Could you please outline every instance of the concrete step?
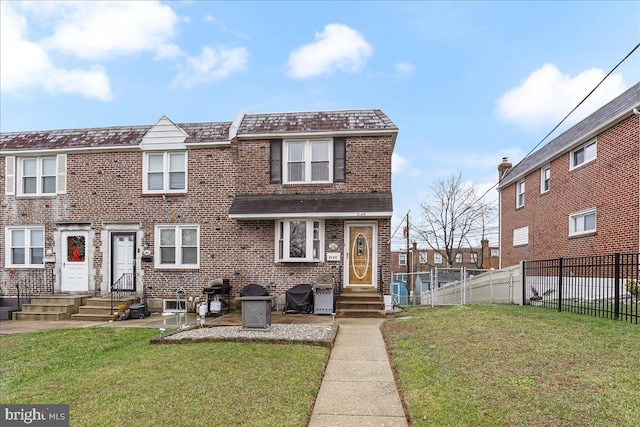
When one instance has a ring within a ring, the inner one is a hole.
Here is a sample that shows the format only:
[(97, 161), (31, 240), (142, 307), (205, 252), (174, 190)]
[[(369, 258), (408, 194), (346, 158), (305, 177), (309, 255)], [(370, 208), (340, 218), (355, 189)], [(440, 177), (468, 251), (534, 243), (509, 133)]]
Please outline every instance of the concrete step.
[(336, 317), (341, 318), (386, 318), (386, 310), (366, 309), (337, 309), (336, 312)]
[(44, 313), (33, 312), (29, 313), (21, 312), (13, 312), (13, 320), (25, 320), (48, 321), (55, 321), (68, 320), (67, 313), (50, 313), (42, 312)]
[(73, 314), (71, 318), (72, 320), (87, 321), (106, 322), (117, 319), (118, 314), (109, 315), (108, 313), (103, 314), (81, 313), (76, 313), (78, 314)]
[(22, 312), (25, 313), (72, 313), (75, 308), (73, 304), (24, 304), (22, 307)]
[(356, 301), (341, 299), (338, 303), (338, 309), (368, 309), (379, 310), (384, 309), (384, 303), (379, 300), (375, 301)]
[(87, 295), (81, 295), (61, 294), (52, 295), (31, 296), (31, 304), (38, 305), (58, 304), (73, 305), (76, 307), (86, 304), (86, 300), (91, 296)]
[[(113, 314), (110, 307), (100, 306), (80, 306), (78, 313), (72, 314), (72, 318), (77, 315), (109, 315)], [(119, 309), (116, 307), (114, 311), (115, 313), (119, 313)]]

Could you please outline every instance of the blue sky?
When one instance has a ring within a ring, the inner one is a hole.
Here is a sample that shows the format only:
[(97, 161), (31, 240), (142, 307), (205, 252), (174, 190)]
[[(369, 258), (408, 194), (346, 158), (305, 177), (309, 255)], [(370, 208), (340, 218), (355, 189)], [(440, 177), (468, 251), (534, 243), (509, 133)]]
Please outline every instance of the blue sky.
[[(498, 164), (505, 155), (515, 164), (640, 41), (640, 2), (436, 2), (363, 2), (203, 2), (1, 2), (0, 127), (3, 132), (29, 130), (153, 124), (164, 114), (175, 122), (232, 121), (240, 107), (249, 113), (372, 108), (380, 108), (400, 127), (393, 163), (394, 225), (410, 210), (412, 222), (420, 222), (420, 204), (433, 181), (457, 172), (483, 192), (496, 182)], [(568, 122), (564, 129), (640, 80), (640, 51), (636, 51)]]

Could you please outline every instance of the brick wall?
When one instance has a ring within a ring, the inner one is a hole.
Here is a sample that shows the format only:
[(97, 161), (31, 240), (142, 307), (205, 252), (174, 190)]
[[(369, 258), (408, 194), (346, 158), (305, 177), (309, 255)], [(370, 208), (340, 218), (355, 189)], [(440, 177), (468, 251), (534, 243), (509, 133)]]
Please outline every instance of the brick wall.
[[(597, 136), (597, 159), (570, 171), (570, 152), (565, 153), (551, 162), (550, 192), (540, 194), (540, 169), (535, 169), (525, 177), (525, 207), (515, 209), (515, 183), (501, 190), (501, 246), (503, 267), (514, 265), (520, 261), (603, 254), (618, 252), (626, 253), (638, 251), (639, 229), (639, 116), (632, 115)], [(596, 207), (596, 232), (588, 235), (569, 237), (569, 214)], [(529, 243), (525, 246), (513, 247), (513, 229), (529, 225)]]

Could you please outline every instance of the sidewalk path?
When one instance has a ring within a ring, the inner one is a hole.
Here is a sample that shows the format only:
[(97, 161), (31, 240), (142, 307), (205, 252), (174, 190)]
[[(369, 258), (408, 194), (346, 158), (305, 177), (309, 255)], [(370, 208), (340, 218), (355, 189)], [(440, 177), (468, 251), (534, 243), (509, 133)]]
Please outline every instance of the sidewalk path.
[(403, 407), (397, 389), (380, 329), (383, 319), (357, 319), (346, 318), (338, 319), (339, 327), (337, 335), (308, 427), (348, 426), (395, 427), (408, 426)]

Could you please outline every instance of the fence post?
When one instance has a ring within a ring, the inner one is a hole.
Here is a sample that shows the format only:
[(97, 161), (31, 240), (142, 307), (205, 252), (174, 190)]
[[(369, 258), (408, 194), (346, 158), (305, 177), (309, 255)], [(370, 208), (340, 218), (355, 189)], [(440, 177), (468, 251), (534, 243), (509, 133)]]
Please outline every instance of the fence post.
[(621, 253), (615, 253), (614, 258), (615, 256), (614, 277), (614, 319), (619, 321), (620, 309), (620, 271)]
[(558, 311), (562, 313), (562, 298), (563, 276), (563, 259), (561, 256), (559, 259), (559, 270), (558, 291)]
[(522, 290), (521, 300), (521, 304), (519, 304), (523, 306), (525, 305), (526, 297), (526, 261), (521, 261), (521, 277), (522, 287), (521, 292)]

